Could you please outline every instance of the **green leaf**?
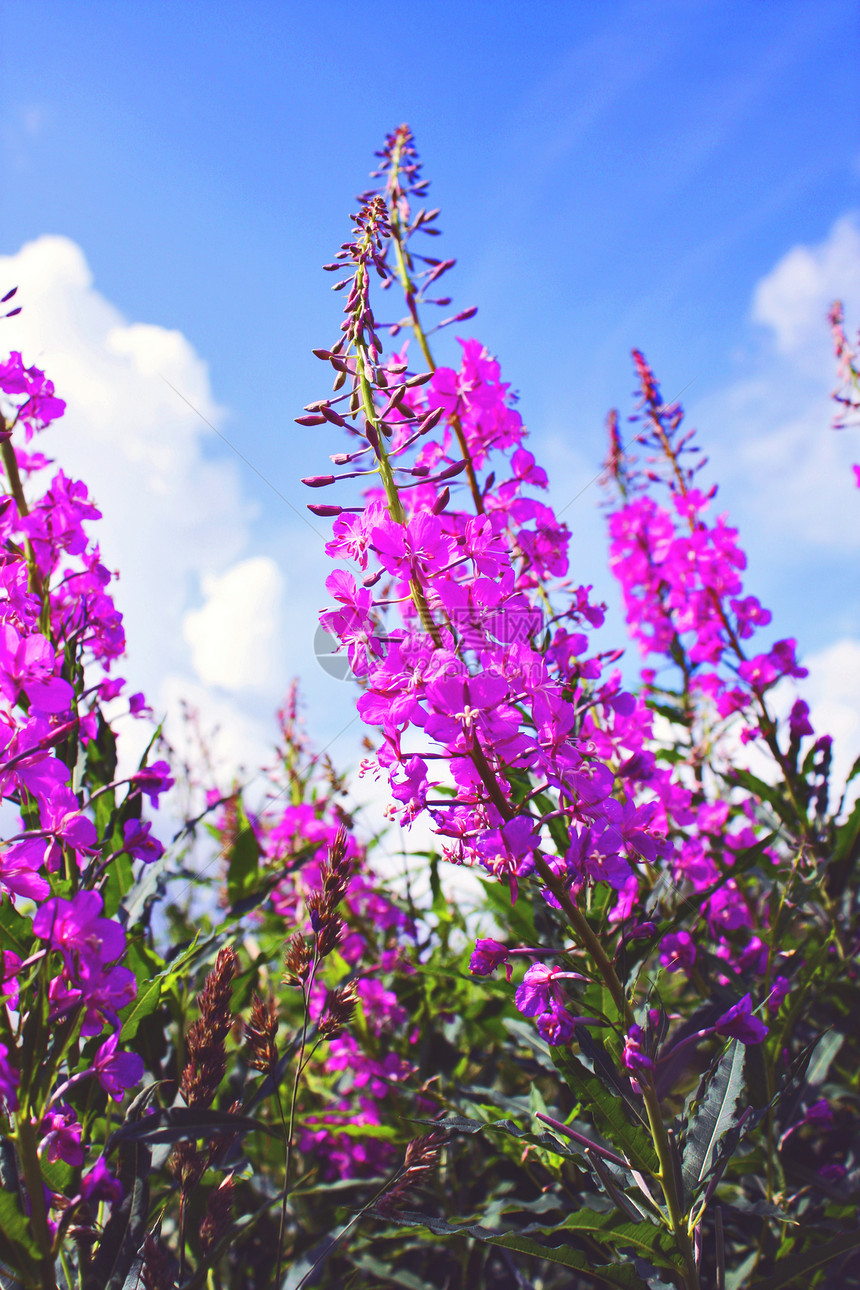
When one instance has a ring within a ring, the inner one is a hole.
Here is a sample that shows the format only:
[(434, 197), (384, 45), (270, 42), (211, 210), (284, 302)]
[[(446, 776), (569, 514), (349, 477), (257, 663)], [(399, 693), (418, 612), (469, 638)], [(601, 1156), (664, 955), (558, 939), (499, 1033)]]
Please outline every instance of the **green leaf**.
[(846, 779), (846, 785), (854, 780), (860, 773), (860, 755), (854, 762), (850, 771)]
[(436, 1130), (443, 1130), (470, 1135), (474, 1135), (484, 1130), (503, 1133), (520, 1141), (551, 1151), (556, 1155), (568, 1158), (578, 1154), (549, 1133), (536, 1134), (522, 1129), (511, 1120), (481, 1121), (455, 1115), (441, 1120), (434, 1120), (415, 1117), (409, 1117), (409, 1122), (430, 1125)]
[(0, 1233), (9, 1252), (2, 1255), (4, 1261), (9, 1262), (14, 1258), (22, 1271), (27, 1270), (31, 1272), (34, 1266), (33, 1260), (39, 1258), (39, 1251), (32, 1236), (28, 1219), (21, 1209), (17, 1195), (8, 1191), (0, 1190)]
[(350, 1260), (354, 1267), (378, 1279), (378, 1285), (393, 1285), (402, 1287), (406, 1290), (428, 1290), (427, 1282), (409, 1272), (386, 1263), (367, 1254), (360, 1256), (352, 1255)]
[(806, 1074), (806, 1081), (811, 1087), (816, 1087), (825, 1081), (830, 1067), (837, 1054), (845, 1042), (845, 1038), (840, 1032), (830, 1030), (823, 1035), (818, 1041), (810, 1059)]
[[(143, 1241), (149, 1218), (149, 1179), (151, 1175), (151, 1154), (148, 1144), (126, 1140), (120, 1144), (118, 1177), (124, 1192), (122, 1202), (114, 1208), (101, 1236), (96, 1257), (87, 1269), (83, 1281), (83, 1290), (125, 1290), (127, 1279), (138, 1258), (138, 1250)], [(152, 1084), (145, 1087), (133, 1100), (127, 1111), (126, 1131), (147, 1121), (144, 1113), (158, 1086)]]
[(686, 1127), (682, 1161), (682, 1173), (685, 1191), (689, 1195), (693, 1195), (711, 1168), (719, 1142), (729, 1129), (736, 1127), (740, 1117), (736, 1113), (737, 1104), (743, 1090), (745, 1048), (736, 1038), (729, 1045), (716, 1064), (705, 1076), (697, 1095), (695, 1117)]
[(4, 901), (0, 906), (0, 930), (4, 949), (13, 949), (24, 959), (28, 958), (34, 939), (31, 920), (27, 918), (14, 909), (10, 901)]
[(261, 1122), (251, 1117), (201, 1108), (173, 1107), (160, 1109), (142, 1119), (125, 1123), (111, 1134), (106, 1145), (105, 1154), (124, 1143), (139, 1142), (153, 1144), (210, 1138), (216, 1135), (245, 1133), (254, 1130), (259, 1130), (277, 1138), (281, 1137), (280, 1133)]
[(590, 1070), (569, 1050), (554, 1046), (551, 1056), (577, 1101), (589, 1108), (611, 1144), (624, 1152), (630, 1162), (640, 1171), (656, 1173), (660, 1166), (650, 1135), (643, 1125), (632, 1123), (626, 1108), (626, 1103), (617, 1093), (607, 1089), (597, 1074)]
[(249, 895), (255, 887), (259, 871), (259, 862), (261, 853), (259, 843), (242, 804), (238, 799), (236, 810), (237, 816), (236, 823), (237, 833), (229, 854), (227, 873), (227, 890), (230, 903), (233, 904)]
[(779, 1290), (783, 1287), (797, 1286), (799, 1280), (809, 1273), (823, 1266), (835, 1258), (860, 1246), (860, 1227), (856, 1227), (838, 1237), (801, 1255), (794, 1252), (782, 1259), (778, 1260), (771, 1275), (763, 1279), (759, 1279), (751, 1283), (749, 1290)]
[(836, 831), (835, 844), (830, 860), (830, 864), (835, 866), (848, 859), (854, 848), (860, 834), (860, 799), (858, 799), (848, 817)]
[[(584, 1272), (610, 1285), (621, 1287), (625, 1290), (643, 1290), (647, 1283), (642, 1281), (631, 1264), (618, 1262), (596, 1266), (590, 1256), (572, 1246), (551, 1246), (532, 1239), (531, 1232), (543, 1233), (547, 1230), (533, 1223), (520, 1231), (494, 1232), (479, 1224), (453, 1225), (442, 1218), (408, 1211), (383, 1216), (399, 1226), (424, 1227), (438, 1236), (465, 1235), (482, 1242), (528, 1254), (547, 1261)], [(619, 1223), (616, 1230), (621, 1244), (632, 1245), (639, 1224)], [(573, 1223), (578, 1216), (574, 1215), (560, 1227), (552, 1227), (547, 1234), (556, 1234), (572, 1228), (589, 1235), (596, 1235), (589, 1227), (573, 1228)], [(594, 1215), (595, 1218), (616, 1218), (613, 1216)], [(622, 1227), (629, 1229), (624, 1235), (620, 1235)]]
[(122, 853), (113, 861), (109, 867), (106, 879), (101, 888), (104, 901), (104, 915), (112, 918), (116, 913), (124, 896), (130, 892), (134, 885), (134, 876), (131, 858), (127, 853)]
[[(134, 1001), (119, 1013), (122, 1023), (120, 1042), (124, 1044), (134, 1037), (142, 1020), (157, 1008), (162, 998), (171, 991), (176, 983), (187, 975), (187, 969), (193, 959), (210, 948), (216, 938), (211, 937), (202, 943), (196, 935), (191, 944), (152, 979), (147, 979), (148, 983), (145, 988), (139, 991)], [(140, 955), (144, 958), (143, 950), (139, 949)]]
[(763, 801), (768, 803), (781, 820), (791, 828), (797, 824), (797, 814), (791, 803), (780, 794), (777, 788), (771, 786), (750, 772), (739, 768), (733, 768), (730, 776), (731, 782), (738, 783)]

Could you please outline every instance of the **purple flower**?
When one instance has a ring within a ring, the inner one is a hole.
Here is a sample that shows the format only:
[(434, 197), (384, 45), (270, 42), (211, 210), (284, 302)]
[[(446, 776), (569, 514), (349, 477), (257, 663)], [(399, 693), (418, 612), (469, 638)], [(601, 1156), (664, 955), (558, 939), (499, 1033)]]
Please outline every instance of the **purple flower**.
[(58, 897), (49, 899), (37, 912), (33, 920), (33, 930), (36, 936), (49, 941), (52, 947), (61, 951), (68, 960), (72, 952), (93, 957), (100, 963), (112, 962), (122, 954), (125, 948), (125, 934), (122, 927), (114, 921), (100, 917), (104, 902), (98, 892), (80, 891), (70, 900)]
[(539, 1033), (544, 1040), (553, 1047), (569, 1043), (573, 1037), (575, 1025), (575, 1019), (563, 1006), (554, 1000), (550, 1000), (548, 1009), (537, 1017), (536, 1026)]
[(17, 1009), (19, 996), (18, 973), (22, 960), (20, 956), (13, 951), (7, 950), (0, 953), (0, 996), (4, 996), (11, 1009)]
[(804, 736), (814, 734), (814, 730), (809, 720), (809, 706), (805, 701), (798, 699), (793, 706), (789, 718), (789, 729), (791, 738), (798, 740)]
[(556, 980), (561, 974), (561, 969), (541, 963), (535, 963), (526, 971), (523, 981), (517, 988), (515, 995), (515, 1003), (518, 1010), (526, 1016), (536, 1016), (549, 1010), (552, 1002), (561, 1003), (563, 998), (560, 987), (556, 984)]
[(504, 945), (492, 938), (476, 939), (476, 946), (470, 958), (470, 972), (476, 975), (485, 976), (489, 975), (502, 963), (506, 963), (506, 973), (508, 982), (510, 982), (511, 966), (508, 960), (508, 950)]
[(634, 1023), (631, 1027), (625, 1041), (625, 1045), (622, 1055), (622, 1065), (634, 1075), (643, 1072), (649, 1072), (654, 1070), (654, 1062), (643, 1050), (643, 1043), (644, 1033), (641, 1027)]
[(804, 1122), (823, 1127), (829, 1128), (833, 1123), (833, 1113), (827, 1098), (821, 1098), (809, 1106), (803, 1118)]
[(769, 1032), (769, 1028), (752, 1014), (751, 995), (748, 993), (715, 1023), (714, 1031), (724, 1037), (735, 1038), (744, 1044), (756, 1044), (761, 1042)]
[(81, 1125), (77, 1122), (75, 1113), (69, 1106), (61, 1105), (54, 1111), (50, 1111), (43, 1118), (41, 1126), (47, 1130), (39, 1144), (38, 1149), (40, 1155), (46, 1154), (48, 1162), (53, 1163), (61, 1159), (70, 1165), (77, 1167), (83, 1163), (85, 1153), (81, 1141)]
[(99, 1156), (93, 1167), (83, 1177), (81, 1181), (81, 1194), (86, 1201), (103, 1201), (112, 1205), (121, 1202), (124, 1194), (122, 1186), (109, 1169), (103, 1157)]
[(8, 1110), (16, 1110), (18, 1105), (16, 1092), (20, 1079), (18, 1072), (11, 1064), (9, 1060), (10, 1049), (0, 1041), (0, 1103), (5, 1103)]
[(136, 997), (137, 983), (133, 972), (120, 964), (107, 968), (101, 963), (91, 957), (83, 957), (78, 964), (78, 976), (82, 989), (79, 993), (86, 999), (86, 1010), (82, 1027), (82, 1036), (89, 1037), (100, 1034), (104, 1027), (105, 1018), (113, 1026), (119, 1026), (118, 1012)]
[(770, 1011), (776, 1013), (785, 999), (789, 994), (791, 990), (791, 983), (789, 979), (781, 975), (777, 975), (773, 981), (770, 996), (767, 1002), (767, 1006)]
[(123, 828), (125, 850), (132, 858), (141, 860), (145, 863), (151, 863), (161, 858), (165, 851), (159, 840), (151, 835), (151, 823), (133, 819), (125, 822)]
[(96, 1053), (92, 1068), (104, 1090), (117, 1102), (121, 1101), (126, 1089), (134, 1087), (141, 1081), (144, 1069), (143, 1062), (139, 1055), (125, 1052), (117, 1052), (118, 1034), (114, 1033), (102, 1044)]
[(50, 885), (43, 875), (38, 872), (43, 863), (45, 852), (45, 844), (43, 840), (29, 839), (13, 844), (0, 854), (0, 897), (4, 890), (11, 895), (36, 900), (41, 900), (50, 894)]
[(169, 773), (171, 769), (167, 761), (159, 760), (149, 766), (143, 768), (131, 777), (131, 784), (147, 795), (153, 807), (158, 808), (158, 796), (173, 786), (174, 780)]

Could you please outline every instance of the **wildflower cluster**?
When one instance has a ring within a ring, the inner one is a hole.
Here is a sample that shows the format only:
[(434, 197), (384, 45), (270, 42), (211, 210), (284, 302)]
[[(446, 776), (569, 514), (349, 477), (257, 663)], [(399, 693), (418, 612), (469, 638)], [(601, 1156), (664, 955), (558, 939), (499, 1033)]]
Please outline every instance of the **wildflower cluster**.
[[(344, 490), (309, 509), (332, 522), (325, 629), (336, 637), (358, 683), (357, 711), (373, 736), (361, 773), (381, 781), (390, 818), (430, 878), (426, 905), (385, 888), (334, 767), (304, 736), (294, 687), (279, 715), (280, 743), (262, 803), (237, 781), (225, 789), (160, 759), (121, 776), (112, 719), (149, 711), (114, 672), (125, 641), (91, 525), (100, 515), (87, 491), (31, 447), (34, 434), (65, 411), (49, 380), (15, 353), (0, 368), (0, 452), (8, 488), (0, 501), (0, 775), (6, 836), (0, 855), (0, 1282), (25, 1290), (215, 1290), (367, 1284), (589, 1290), (598, 1283), (639, 1290), (852, 1285), (858, 1280), (860, 1161), (858, 990), (860, 806), (834, 787), (832, 743), (792, 687), (805, 676), (794, 639), (769, 639), (770, 613), (748, 589), (739, 533), (714, 508), (695, 440), (638, 350), (635, 435), (625, 444), (613, 413), (606, 473), (610, 562), (644, 666), (633, 691), (620, 649), (598, 653), (589, 638), (606, 613), (569, 569), (569, 531), (546, 500), (548, 482), (496, 358), (466, 336), (453, 366), (436, 364), (433, 334), (474, 317), (440, 292), (455, 261), (427, 253), (440, 231), (408, 126), (388, 136), (351, 232), (330, 266), (346, 304), (337, 342), (314, 353), (333, 370), (333, 394), (307, 406), (300, 425), (347, 436), (310, 488)], [(174, 785), (188, 796), (188, 816), (167, 853), (142, 815)], [(834, 305), (840, 426), (858, 410), (857, 361)], [(483, 893), (474, 911), (445, 896), (444, 864), (471, 867)], [(195, 844), (202, 825), (218, 850), (204, 865)], [(418, 821), (430, 827), (431, 849), (415, 844)], [(428, 328), (427, 308), (447, 311)]]
[[(227, 855), (238, 825), (245, 845), (255, 846), (261, 872), (268, 875), (265, 904), (250, 916), (262, 931), (279, 928), (286, 945), (284, 982), (302, 1003), (298, 1012), (285, 1000), (256, 998), (250, 1036), (254, 1067), (271, 1075), (282, 1053), (274, 1046), (279, 1020), (289, 1017), (292, 1025), (326, 1043), (325, 1069), (333, 1084), (324, 1108), (305, 1106), (296, 1140), (299, 1151), (313, 1158), (325, 1178), (361, 1176), (390, 1164), (393, 1146), (386, 1140), (343, 1132), (356, 1123), (379, 1129), (394, 1089), (405, 1084), (415, 1067), (393, 1041), (406, 1032), (407, 1015), (387, 982), (394, 972), (408, 970), (407, 953), (415, 935), (414, 920), (383, 892), (342, 801), (344, 786), (330, 766), (313, 753), (300, 719), (298, 689), (293, 685), (279, 714), (280, 745), (268, 795), (260, 810), (242, 813), (238, 824), (231, 799), (217, 821), (215, 834)], [(359, 1034), (349, 1022), (358, 1007), (362, 1021)]]
[[(337, 368), (336, 386), (348, 381), (348, 394), (315, 404), (303, 423), (331, 420), (337, 402), (349, 400), (340, 418), (361, 446), (334, 459), (345, 465), (371, 454), (369, 467), (342, 476), (365, 484), (363, 507), (311, 506), (316, 513), (337, 514), (328, 553), (358, 566), (361, 581), (344, 569), (331, 574), (326, 584), (340, 606), (323, 614), (320, 622), (340, 640), (364, 686), (357, 710), (382, 735), (375, 768), (385, 774), (402, 823), (426, 811), (450, 861), (479, 865), (509, 882), (514, 897), (519, 880), (537, 871), (548, 901), (570, 903), (570, 891), (606, 875), (619, 890), (640, 861), (653, 861), (663, 842), (653, 806), (637, 806), (632, 791), (643, 737), (633, 719), (637, 703), (621, 690), (619, 674), (603, 677), (605, 660), (588, 656), (587, 627), (603, 622), (603, 609), (589, 600), (589, 589), (561, 582), (566, 608), (555, 614), (546, 585), (567, 575), (569, 531), (532, 491), (546, 489), (547, 476), (524, 445), (526, 430), (496, 363), (477, 341), (463, 341), (460, 369), (436, 367), (418, 313), (427, 289), (452, 265), (412, 250), (412, 236), (434, 230), (435, 212), (412, 212), (409, 199), (425, 190), (410, 134), (405, 127), (389, 138), (381, 158), (386, 197), (369, 195), (352, 242), (341, 248), (341, 259), (355, 268), (343, 329), (347, 340), (320, 354)], [(406, 349), (384, 361), (374, 321), (366, 344), (355, 319), (373, 319), (366, 296), (366, 252), (360, 234), (373, 220), (374, 267), (386, 287), (399, 280), (426, 369), (410, 372)], [(567, 841), (552, 865), (546, 857), (552, 831)], [(590, 733), (599, 726), (607, 748), (598, 756)], [(464, 490), (466, 509), (454, 506), (452, 488)], [(334, 481), (334, 476), (305, 480), (315, 488)]]
[[(534, 1019), (576, 1099), (596, 1102), (604, 1131), (619, 1124), (598, 1093), (601, 1083), (647, 1128), (648, 1139), (614, 1157), (627, 1174), (609, 1181), (597, 1153), (594, 1178), (627, 1219), (666, 1228), (674, 1253), (655, 1260), (688, 1288), (699, 1285), (705, 1227), (717, 1178), (708, 1177), (709, 1154), (688, 1178), (706, 1124), (695, 1108), (726, 1080), (737, 1091), (747, 1048), (768, 1047), (756, 1063), (769, 1091), (737, 1124), (733, 1147), (766, 1116), (772, 1136), (778, 1097), (817, 1035), (800, 1003), (808, 987), (796, 941), (822, 893), (834, 896), (832, 861), (857, 829), (829, 799), (830, 739), (815, 737), (803, 699), (779, 722), (771, 694), (778, 683), (804, 678), (792, 639), (756, 651), (749, 643), (771, 616), (741, 581), (746, 558), (726, 517), (708, 518), (714, 493), (697, 486), (702, 465), (677, 405), (666, 406), (644, 357), (636, 350), (643, 464), (624, 447), (613, 416), (607, 476), (616, 489), (609, 517), (611, 567), (621, 583), (630, 632), (644, 653), (679, 673), (678, 684), (649, 667), (638, 698), (624, 690), (614, 654), (590, 655), (587, 628), (603, 623), (603, 610), (568, 575), (568, 530), (537, 495), (548, 479), (524, 444), (526, 431), (496, 362), (475, 340), (462, 340), (460, 368), (436, 366), (429, 343), (432, 331), (475, 312), (451, 316), (427, 331), (422, 316), (428, 290), (454, 263), (416, 252), (415, 240), (436, 230), (437, 211), (413, 208), (426, 192), (411, 133), (403, 126), (387, 139), (376, 176), (385, 186), (365, 195), (352, 235), (328, 269), (348, 271), (335, 288), (348, 290), (341, 340), (316, 354), (335, 369), (334, 397), (309, 405), (300, 425), (343, 427), (352, 445), (331, 458), (349, 471), (305, 479), (314, 489), (359, 482), (362, 505), (311, 504), (312, 512), (335, 520), (328, 554), (349, 564), (326, 580), (337, 607), (322, 613), (321, 624), (339, 640), (362, 687), (357, 711), (380, 734), (376, 756), (363, 767), (388, 782), (392, 817), (407, 825), (423, 817), (440, 840), (444, 857), (503, 879), (514, 903), (524, 887), (544, 903), (531, 944), (481, 937), (470, 960), (473, 973), (484, 977), (519, 954), (533, 959), (512, 994), (518, 1012)], [(688, 1111), (667, 1127), (661, 1102), (689, 1088), (690, 1068), (704, 1060), (713, 1063)], [(369, 291), (373, 275), (385, 292), (399, 284), (408, 312), (383, 325)], [(772, 765), (777, 786), (745, 769), (733, 749), (759, 745)], [(410, 329), (423, 362), (411, 367), (408, 343), (386, 358), (380, 336)], [(767, 1143), (767, 1202), (785, 1163)], [(852, 912), (836, 956), (843, 964), (856, 940)]]
[[(155, 806), (172, 783), (168, 763), (158, 761), (124, 778), (116, 779), (116, 742), (102, 705), (122, 710), (125, 682), (111, 672), (126, 647), (121, 619), (110, 594), (111, 577), (86, 526), (101, 517), (84, 484), (57, 470), (33, 497), (24, 486), (32, 479), (44, 480), (53, 462), (25, 445), (66, 410), (46, 375), (14, 352), (0, 366), (0, 446), (7, 490), (0, 501), (2, 557), (0, 564), (0, 770), (6, 837), (0, 856), (0, 926), (2, 930), (2, 1002), (0, 1006), (0, 1105), (5, 1113), (3, 1136), (12, 1153), (7, 1157), (29, 1199), (36, 1261), (49, 1259), (70, 1229), (81, 1243), (93, 1239), (94, 1207), (116, 1205), (124, 1191), (101, 1155), (93, 1125), (111, 1118), (105, 1101), (119, 1102), (142, 1081), (143, 1059), (121, 1043), (121, 1015), (138, 993), (135, 973), (124, 964), (128, 940), (120, 905), (133, 879), (133, 861), (156, 862), (164, 850), (142, 817), (142, 795)], [(34, 1259), (16, 1222), (4, 1220), (0, 1260)], [(146, 709), (142, 694), (126, 698), (126, 711), (136, 715)]]

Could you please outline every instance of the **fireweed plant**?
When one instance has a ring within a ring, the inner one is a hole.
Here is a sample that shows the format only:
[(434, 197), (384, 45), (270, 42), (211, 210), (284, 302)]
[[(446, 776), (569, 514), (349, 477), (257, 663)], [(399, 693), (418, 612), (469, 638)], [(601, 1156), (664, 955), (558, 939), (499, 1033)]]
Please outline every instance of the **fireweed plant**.
[[(118, 717), (148, 718), (146, 701), (115, 674), (125, 636), (91, 527), (100, 516), (87, 490), (29, 445), (65, 408), (47, 377), (15, 352), (0, 366), (2, 578), (0, 599), (0, 771), (4, 841), (0, 850), (0, 1282), (4, 1290), (300, 1290), (304, 1285), (575, 1290), (593, 1287), (839, 1287), (859, 1283), (857, 895), (860, 808), (831, 784), (832, 746), (792, 687), (804, 678), (793, 640), (771, 641), (768, 611), (744, 587), (745, 558), (676, 405), (666, 406), (645, 357), (636, 352), (637, 406), (628, 436), (613, 413), (605, 475), (610, 558), (643, 668), (634, 692), (622, 685), (619, 650), (597, 654), (588, 642), (605, 611), (569, 573), (568, 532), (542, 497), (548, 486), (498, 364), (476, 340), (462, 340), (459, 367), (437, 366), (431, 346), (438, 328), (469, 320), (472, 308), (426, 323), (453, 261), (433, 255), (438, 232), (410, 132), (403, 126), (386, 140), (375, 180), (333, 265), (347, 301), (339, 340), (317, 355), (334, 369), (334, 395), (309, 406), (300, 423), (348, 435), (333, 458), (344, 492), (310, 509), (333, 520), (326, 629), (339, 639), (361, 688), (357, 709), (375, 738), (361, 773), (379, 778), (397, 825), (429, 824), (435, 846), (410, 858), (430, 872), (429, 905), (386, 887), (374, 869), (379, 845), (347, 808), (346, 784), (302, 730), (295, 691), (279, 715), (280, 742), (262, 803), (241, 785), (189, 777), (157, 732), (136, 770), (118, 774)], [(838, 427), (855, 425), (860, 401), (856, 355), (834, 305)], [(467, 865), (484, 879), (477, 944), (472, 920), (442, 890), (443, 865)], [(172, 788), (184, 792), (188, 818), (165, 847), (144, 816)], [(331, 472), (305, 481), (318, 490), (336, 484)], [(208, 865), (194, 850), (208, 836)]]
[[(334, 522), (327, 553), (343, 563), (325, 582), (337, 605), (320, 619), (338, 639), (361, 686), (357, 712), (377, 734), (377, 751), (362, 767), (389, 791), (393, 820), (428, 822), (445, 861), (474, 868), (508, 893), (509, 922), (494, 901), (496, 936), (478, 938), (468, 967), (488, 982), (503, 967), (510, 992), (512, 1051), (540, 1055), (559, 1104), (538, 1111), (535, 1129), (493, 1116), (487, 1089), (481, 1118), (445, 1113), (427, 1119), (446, 1138), (449, 1176), (457, 1173), (457, 1141), (483, 1132), (511, 1135), (520, 1149), (541, 1153), (545, 1218), (501, 1228), (383, 1206), (376, 1211), (432, 1240), (457, 1236), (536, 1256), (543, 1285), (721, 1286), (843, 1285), (859, 1277), (857, 1093), (857, 863), (860, 814), (830, 789), (831, 739), (814, 731), (802, 697), (781, 717), (783, 691), (805, 676), (793, 641), (768, 639), (769, 612), (743, 587), (745, 557), (702, 472), (705, 464), (677, 404), (666, 406), (645, 357), (634, 351), (638, 398), (631, 444), (625, 446), (613, 414), (606, 471), (610, 564), (621, 586), (629, 632), (648, 662), (636, 694), (622, 685), (617, 652), (591, 653), (588, 630), (603, 623), (604, 611), (569, 574), (569, 532), (544, 499), (548, 476), (525, 445), (526, 430), (496, 362), (476, 339), (462, 340), (459, 368), (436, 365), (432, 334), (475, 314), (472, 308), (427, 325), (427, 307), (451, 305), (434, 294), (454, 261), (434, 255), (437, 212), (421, 205), (427, 190), (411, 133), (405, 125), (388, 137), (351, 235), (328, 266), (346, 299), (339, 339), (315, 354), (334, 370), (333, 396), (308, 405), (301, 426), (341, 428), (349, 441), (331, 458), (338, 471), (307, 478), (309, 488), (361, 485), (360, 504), (312, 503), (309, 510)], [(838, 335), (844, 402), (857, 395), (853, 355)], [(525, 904), (534, 933), (528, 944), (516, 939)], [(409, 339), (390, 353), (384, 335)]]
[[(112, 579), (85, 527), (100, 517), (84, 485), (56, 471), (47, 487), (28, 499), (24, 484), (53, 464), (28, 446), (35, 434), (64, 413), (65, 405), (43, 373), (14, 353), (0, 367), (0, 443), (7, 490), (2, 499), (2, 597), (0, 601), (1, 777), (6, 834), (0, 861), (0, 939), (3, 965), (0, 1010), (0, 1075), (2, 1188), (0, 1198), (0, 1265), (27, 1285), (54, 1285), (54, 1265), (74, 1239), (83, 1250), (95, 1239), (95, 1226), (118, 1205), (124, 1191), (104, 1153), (105, 1141), (126, 1092), (141, 1084), (143, 1058), (127, 1048), (120, 1016), (136, 997), (138, 982), (127, 962), (130, 948), (121, 901), (131, 891), (135, 863), (156, 863), (163, 852), (142, 812), (144, 795), (154, 808), (172, 782), (168, 763), (158, 760), (121, 779), (116, 779), (116, 742), (101, 705), (122, 703), (126, 682), (110, 673), (125, 646), (122, 622), (108, 590)], [(135, 716), (146, 710), (142, 694), (128, 696), (125, 709)]]
[[(0, 616), (0, 768), (5, 832), (0, 862), (0, 1278), (4, 1290), (269, 1287), (334, 1225), (330, 1193), (375, 1181), (369, 1203), (402, 1193), (428, 1170), (433, 1139), (405, 1150), (413, 1130), (383, 1125), (384, 1115), (426, 1113), (435, 1103), (398, 1091), (413, 1074), (414, 1027), (386, 981), (402, 963), (415, 920), (380, 892), (340, 802), (344, 790), (331, 768), (307, 749), (291, 695), (281, 715), (282, 744), (269, 798), (251, 815), (238, 789), (192, 784), (206, 807), (184, 824), (167, 853), (143, 815), (144, 797), (154, 809), (175, 780), (167, 760), (148, 760), (158, 733), (136, 771), (117, 776), (117, 735), (106, 714), (146, 717), (150, 709), (113, 671), (125, 648), (122, 620), (110, 595), (111, 576), (87, 530), (100, 518), (84, 484), (68, 478), (29, 442), (66, 410), (49, 379), (15, 352), (0, 367), (0, 447), (7, 488), (0, 502), (2, 541)], [(215, 912), (191, 918), (167, 878), (212, 889), (212, 879), (188, 861), (187, 841), (204, 823), (219, 844), (221, 886)], [(153, 911), (160, 903), (169, 934), (166, 947), (153, 931)]]

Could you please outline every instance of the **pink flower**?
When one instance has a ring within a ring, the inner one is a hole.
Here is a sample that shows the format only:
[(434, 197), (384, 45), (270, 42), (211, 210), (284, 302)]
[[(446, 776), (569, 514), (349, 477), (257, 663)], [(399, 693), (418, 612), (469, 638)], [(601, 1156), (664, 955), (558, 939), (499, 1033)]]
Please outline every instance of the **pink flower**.
[(42, 1128), (47, 1130), (38, 1145), (39, 1155), (45, 1154), (49, 1163), (55, 1163), (60, 1159), (76, 1168), (83, 1163), (85, 1153), (81, 1140), (81, 1126), (77, 1121), (75, 1113), (70, 1107), (61, 1105), (54, 1111), (50, 1111), (43, 1117)]
[(573, 1037), (576, 1023), (574, 1017), (560, 1004), (554, 1000), (550, 1000), (547, 1010), (539, 1014), (536, 1020), (536, 1028), (543, 1039), (552, 1046), (557, 1046), (570, 1043)]
[(660, 962), (671, 973), (683, 968), (687, 973), (695, 962), (696, 950), (692, 938), (688, 932), (682, 930), (676, 933), (669, 933), (662, 939), (660, 951)]
[(526, 1016), (534, 1016), (549, 1011), (551, 1002), (563, 1003), (562, 989), (557, 983), (558, 978), (564, 974), (561, 969), (541, 963), (536, 963), (527, 969), (522, 982), (515, 992), (515, 1003), (518, 1010)]
[(124, 846), (126, 851), (132, 858), (139, 859), (146, 863), (151, 863), (161, 858), (165, 851), (159, 840), (151, 835), (151, 823), (138, 820), (128, 820), (123, 824)]
[(18, 1105), (17, 1096), (17, 1090), (20, 1080), (19, 1074), (10, 1061), (10, 1048), (0, 1041), (0, 1103), (5, 1103), (7, 1110), (12, 1111), (16, 1110)]
[(139, 1084), (143, 1076), (144, 1069), (143, 1062), (139, 1055), (125, 1052), (117, 1052), (118, 1034), (114, 1033), (102, 1044), (96, 1053), (92, 1068), (104, 1090), (117, 1102), (121, 1101), (126, 1090)]
[(92, 1168), (81, 1178), (81, 1194), (86, 1201), (104, 1201), (112, 1206), (121, 1202), (124, 1194), (122, 1185), (115, 1177), (106, 1163), (104, 1157), (99, 1156)]
[(130, 782), (134, 787), (142, 790), (145, 795), (149, 798), (151, 805), (157, 809), (159, 805), (158, 797), (173, 786), (174, 780), (171, 776), (171, 769), (167, 761), (159, 760), (143, 768), (132, 776)]
[(634, 1075), (644, 1072), (654, 1071), (654, 1063), (652, 1059), (644, 1050), (643, 1043), (644, 1033), (641, 1027), (635, 1023), (631, 1025), (630, 1030), (626, 1038), (621, 1060), (624, 1067)]
[(0, 894), (4, 891), (13, 896), (18, 896), (37, 901), (44, 899), (50, 892), (50, 885), (45, 877), (37, 871), (43, 866), (46, 847), (45, 840), (26, 840), (13, 844), (0, 853)]
[(80, 891), (70, 900), (56, 897), (48, 900), (37, 912), (33, 921), (33, 930), (36, 936), (49, 941), (52, 947), (61, 951), (69, 963), (73, 954), (89, 956), (98, 963), (109, 963), (120, 957), (125, 948), (125, 934), (119, 923), (100, 917), (103, 906), (102, 895), (93, 891)]
[(744, 1044), (756, 1044), (761, 1042), (769, 1032), (769, 1028), (752, 1014), (751, 994), (746, 994), (740, 1001), (726, 1012), (714, 1025), (714, 1031), (721, 1036), (735, 1038)]
[(508, 948), (493, 938), (477, 939), (475, 949), (470, 956), (470, 972), (475, 975), (485, 976), (490, 975), (501, 963), (506, 963), (506, 975), (509, 983), (511, 978), (511, 966), (508, 960)]

